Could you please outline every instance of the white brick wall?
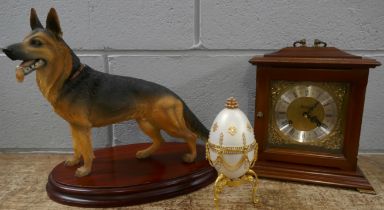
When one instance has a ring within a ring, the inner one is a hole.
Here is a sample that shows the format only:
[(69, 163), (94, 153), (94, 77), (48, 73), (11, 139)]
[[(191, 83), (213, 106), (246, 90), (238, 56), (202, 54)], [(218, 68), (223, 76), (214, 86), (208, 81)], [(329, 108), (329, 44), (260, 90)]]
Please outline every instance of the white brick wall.
[(202, 24), (201, 23), (202, 38), (204, 46), (210, 49), (278, 49), (291, 43), (295, 40), (306, 38), (313, 39), (317, 38), (341, 49), (354, 50), (359, 49), (368, 50), (384, 50), (383, 34), (384, 26), (384, 1), (376, 0), (361, 1), (355, 0), (296, 0), (274, 1), (264, 0), (260, 1), (248, 0), (244, 1), (222, 0), (210, 0), (201, 2)]
[[(55, 7), (58, 11), (64, 33), (64, 38), (85, 63), (99, 70), (113, 74), (133, 76), (156, 82), (168, 87), (182, 97), (208, 128), (217, 113), (222, 109), (225, 99), (230, 96), (236, 96), (244, 113), (245, 111), (253, 122), (253, 112), (255, 89), (255, 69), (247, 62), (253, 55), (261, 55), (286, 46), (299, 39), (306, 38), (311, 41), (317, 37), (330, 45), (347, 50), (351, 53), (373, 57), (384, 63), (384, 0), (357, 1), (343, 0), (310, 0), (263, 1), (201, 0), (118, 0), (107, 1), (99, 0), (78, 1), (72, 0), (60, 1), (38, 0), (32, 1), (2, 0), (0, 10), (0, 48), (19, 41), (29, 32), (29, 12), (31, 7), (35, 7), (43, 23), (50, 7)], [(27, 77), (25, 83), (17, 84), (14, 77), (14, 67), (19, 62), (12, 62), (0, 53), (0, 150), (32, 151), (51, 150), (67, 150), (71, 148), (70, 132), (66, 123), (52, 112), (50, 106), (37, 89), (33, 75)], [(360, 151), (377, 152), (384, 152), (384, 134), (381, 130), (384, 124), (384, 67), (379, 67), (371, 72), (367, 91), (361, 138)], [(95, 148), (105, 146), (147, 141), (147, 137), (140, 132), (135, 123), (124, 123), (93, 130)]]

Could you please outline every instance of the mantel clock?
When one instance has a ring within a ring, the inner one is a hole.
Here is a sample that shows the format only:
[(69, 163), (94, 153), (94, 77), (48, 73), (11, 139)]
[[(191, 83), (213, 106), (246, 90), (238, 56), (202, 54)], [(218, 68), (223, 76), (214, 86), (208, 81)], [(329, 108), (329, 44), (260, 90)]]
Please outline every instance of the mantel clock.
[(362, 191), (375, 192), (357, 165), (357, 158), (366, 86), (368, 79), (369, 69), (381, 65), (375, 60), (352, 55), (333, 47), (327, 47), (325, 42), (315, 40), (314, 47), (307, 47), (304, 39), (294, 43), (294, 47), (288, 47), (262, 57), (254, 57), (249, 61), (257, 66), (256, 96), (254, 129), (259, 146), (259, 160), (256, 164), (255, 169), (260, 176), (297, 181), (309, 182), (355, 188)]

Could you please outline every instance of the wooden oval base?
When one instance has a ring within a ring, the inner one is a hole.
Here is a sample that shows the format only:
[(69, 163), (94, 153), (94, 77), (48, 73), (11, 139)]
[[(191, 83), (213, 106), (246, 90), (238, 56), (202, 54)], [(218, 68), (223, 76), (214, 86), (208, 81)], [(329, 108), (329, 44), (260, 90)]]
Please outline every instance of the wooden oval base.
[(187, 153), (188, 149), (186, 143), (164, 143), (157, 152), (147, 159), (137, 159), (134, 153), (149, 146), (149, 144), (135, 144), (102, 149), (96, 150), (92, 173), (88, 176), (79, 178), (74, 176), (75, 171), (78, 166), (68, 167), (61, 163), (54, 168), (50, 174), (46, 188), (48, 196), (53, 200), (59, 203), (73, 206), (86, 207), (115, 207), (146, 203), (185, 194), (203, 187), (213, 182), (217, 176), (216, 172), (205, 159), (205, 149), (203, 145), (198, 145), (198, 154), (195, 163), (183, 163), (182, 158), (183, 154)]

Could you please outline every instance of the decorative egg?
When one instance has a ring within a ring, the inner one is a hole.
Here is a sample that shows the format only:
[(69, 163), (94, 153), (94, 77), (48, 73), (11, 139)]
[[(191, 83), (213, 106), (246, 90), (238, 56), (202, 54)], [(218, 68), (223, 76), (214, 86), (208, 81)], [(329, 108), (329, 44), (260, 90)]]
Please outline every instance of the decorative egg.
[(244, 175), (254, 164), (257, 159), (257, 144), (254, 137), (253, 129), (247, 117), (238, 107), (238, 103), (235, 98), (232, 97), (227, 100), (225, 107), (216, 117), (211, 127), (208, 141), (206, 145), (207, 153), (207, 158), (212, 166), (221, 174), (231, 179), (236, 179)]

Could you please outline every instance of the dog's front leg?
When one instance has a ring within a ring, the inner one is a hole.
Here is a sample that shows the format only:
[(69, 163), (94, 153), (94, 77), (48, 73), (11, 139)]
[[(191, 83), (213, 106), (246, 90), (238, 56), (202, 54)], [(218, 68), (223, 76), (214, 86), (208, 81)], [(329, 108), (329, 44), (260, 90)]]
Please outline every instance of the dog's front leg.
[(84, 163), (84, 165), (80, 167), (76, 170), (75, 176), (80, 177), (88, 175), (91, 171), (92, 167), (92, 162), (94, 158), (93, 150), (92, 146), (91, 137), (91, 129), (90, 127), (86, 127), (74, 125), (71, 125), (71, 129), (74, 146), (74, 158), (76, 161), (76, 158), (80, 158), (80, 154), (82, 156)]
[(80, 163), (81, 159), (81, 152), (80, 154), (78, 143), (73, 136), (74, 136), (74, 132), (72, 131), (75, 130), (71, 128), (72, 137), (73, 149), (74, 153), (72, 157), (69, 158), (64, 162), (65, 166), (74, 166)]

